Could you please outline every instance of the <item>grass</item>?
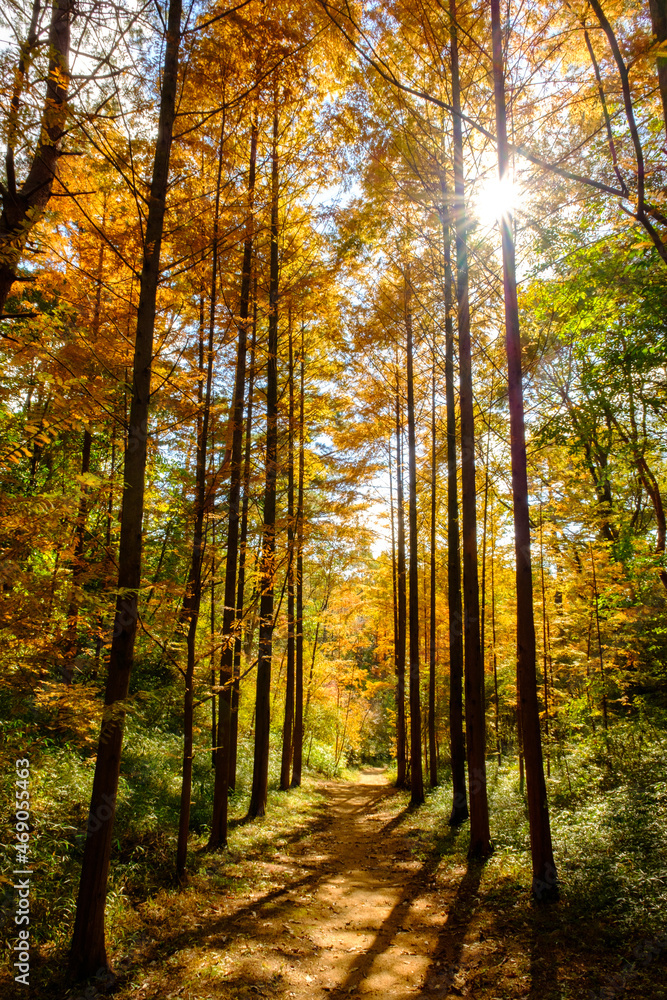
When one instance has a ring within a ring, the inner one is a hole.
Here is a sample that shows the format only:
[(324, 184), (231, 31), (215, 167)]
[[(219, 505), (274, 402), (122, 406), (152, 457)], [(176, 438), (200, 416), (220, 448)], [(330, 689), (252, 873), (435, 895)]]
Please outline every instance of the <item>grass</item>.
[[(667, 995), (662, 985), (667, 925), (667, 739), (662, 718), (647, 717), (616, 723), (610, 731), (581, 738), (555, 757), (548, 785), (555, 852), (561, 887), (561, 902), (554, 912), (530, 906), (529, 828), (515, 761), (488, 762), (488, 781), (494, 854), (480, 871), (476, 894), (488, 934), (510, 936), (529, 947), (531, 938), (552, 942), (556, 956), (568, 956), (572, 982), (585, 982), (595, 991), (616, 974), (616, 993), (655, 998)], [(174, 919), (195, 930), (198, 901), (212, 892), (240, 896), (270, 888), (274, 881), (270, 865), (326, 820), (326, 803), (311, 774), (301, 789), (286, 794), (276, 791), (279, 762), (277, 735), (273, 746), (267, 816), (245, 824), (252, 755), (248, 741), (240, 742), (238, 790), (232, 795), (229, 850), (212, 855), (205, 850), (212, 786), (209, 756), (203, 752), (195, 758), (188, 886), (180, 891), (174, 880), (175, 835), (180, 787), (180, 741), (175, 734), (128, 721), (107, 908), (110, 952), (120, 965), (152, 960), (145, 927)], [(3, 744), (3, 801), (12, 800), (16, 747), (31, 757), (31, 787), (34, 828), (31, 838), (32, 859), (31, 930), (35, 948), (32, 980), (46, 998), (56, 970), (63, 962), (71, 932), (94, 760), (76, 747), (39, 742), (35, 733), (13, 731)], [(467, 826), (455, 835), (447, 828), (451, 792), (445, 784), (429, 792), (424, 809), (408, 810), (408, 795), (399, 791), (391, 802), (396, 818), (418, 861), (437, 857), (434, 879), (467, 871)], [(11, 880), (5, 875), (0, 899), (4, 956), (7, 960), (14, 931)], [(6, 810), (2, 826), (3, 872), (13, 867), (13, 818)], [(335, 771), (324, 747), (310, 757), (330, 777)], [(359, 773), (349, 768), (341, 774), (354, 781)], [(558, 997), (585, 995), (560, 991)]]

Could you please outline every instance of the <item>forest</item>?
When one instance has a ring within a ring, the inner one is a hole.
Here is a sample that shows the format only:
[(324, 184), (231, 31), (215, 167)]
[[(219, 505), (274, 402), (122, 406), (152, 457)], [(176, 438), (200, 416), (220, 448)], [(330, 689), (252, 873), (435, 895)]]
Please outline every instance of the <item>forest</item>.
[(1, 995), (10, 997), (220, 1000), (421, 997), (553, 1000), (667, 999), (667, 140), (667, 0), (387, 0), (8, 0), (0, 14), (0, 118), (5, 161), (0, 183), (0, 521)]

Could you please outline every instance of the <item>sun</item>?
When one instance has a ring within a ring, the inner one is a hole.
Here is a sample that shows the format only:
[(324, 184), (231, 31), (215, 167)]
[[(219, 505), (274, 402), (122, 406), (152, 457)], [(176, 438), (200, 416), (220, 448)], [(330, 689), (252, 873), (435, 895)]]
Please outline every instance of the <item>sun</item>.
[(474, 211), (479, 221), (485, 224), (491, 224), (514, 212), (518, 206), (519, 200), (518, 187), (509, 173), (501, 180), (496, 176), (487, 176), (481, 184), (474, 199)]

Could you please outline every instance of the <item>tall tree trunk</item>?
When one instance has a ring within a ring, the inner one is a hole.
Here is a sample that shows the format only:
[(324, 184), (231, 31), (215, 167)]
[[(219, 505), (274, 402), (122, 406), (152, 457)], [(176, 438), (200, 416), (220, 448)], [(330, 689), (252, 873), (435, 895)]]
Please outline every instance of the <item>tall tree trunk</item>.
[[(453, 794), (449, 825), (458, 826), (469, 817), (465, 771), (465, 742), (463, 724), (463, 631), (459, 526), (456, 424), (454, 378), (454, 340), (452, 279), (450, 233), (447, 210), (443, 214), (443, 226), (446, 330), (445, 376), (447, 453), (447, 539), (449, 649), (450, 671), (450, 702), (449, 711), (450, 733), (450, 748)], [(443, 200), (446, 204), (446, 191), (443, 184)]]
[(436, 406), (435, 341), (433, 347), (431, 417), (431, 510), (430, 543), (430, 596), (429, 669), (429, 710), (428, 723), (429, 745), (430, 780), (431, 787), (435, 787), (438, 783), (435, 718), (436, 714), (436, 499), (437, 478), (436, 473)]
[[(228, 770), (228, 788), (232, 790), (236, 788), (241, 664), (244, 630), (245, 573), (246, 569), (252, 438), (252, 424), (257, 326), (257, 276), (255, 271), (252, 283), (252, 334), (246, 417), (245, 444), (242, 488), (243, 492), (239, 546), (236, 606), (236, 625), (234, 641), (234, 651), (230, 743)], [(247, 228), (245, 243), (251, 242), (251, 272), (253, 271), (254, 237), (254, 198), (255, 176), (253, 172), (252, 184), (249, 170)], [(251, 166), (253, 161), (253, 134), (255, 151), (253, 171), (256, 171), (256, 151), (258, 127), (257, 111), (255, 109), (251, 138)]]
[(299, 404), (299, 422), (298, 427), (299, 449), (296, 524), (296, 637), (295, 710), (293, 739), (294, 743), (291, 787), (300, 787), (302, 778), (302, 769), (304, 721), (303, 672), (303, 577), (304, 521), (304, 476), (305, 454), (305, 428), (304, 424), (305, 404), (305, 358), (303, 322), (301, 333)]
[[(83, 557), (84, 551), (87, 510), (87, 499), (86, 486), (82, 484), (76, 523), (71, 595), (67, 615), (67, 629), (64, 654), (63, 671), (63, 680), (69, 686), (72, 681), (75, 661), (78, 651), (78, 628), (80, 599), (79, 592), (82, 575), (85, 567)], [(81, 470), (82, 478), (89, 472), (92, 437), (90, 430), (86, 428), (83, 435)]]
[(236, 786), (238, 743), (238, 719), (240, 696), (241, 657), (243, 645), (244, 625), (245, 573), (247, 554), (248, 520), (250, 493), (250, 475), (252, 440), (253, 397), (254, 389), (256, 339), (257, 329), (257, 301), (254, 293), (251, 349), (246, 418), (246, 429), (243, 476), (243, 493), (239, 547), (236, 606), (236, 620), (237, 624), (234, 643), (234, 678), (232, 692), (232, 710), (230, 744), (230, 755), (228, 771), (228, 788), (233, 790)]
[[(213, 357), (217, 296), (219, 214), (225, 128), (225, 115), (223, 111), (218, 157), (212, 245), (212, 262), (207, 350), (205, 359), (202, 298), (200, 305), (199, 369), (196, 473), (194, 526), (190, 566), (181, 616), (181, 626), (186, 628), (187, 663), (185, 672), (184, 713), (184, 745), (181, 793), (176, 858), (177, 878), (182, 879), (185, 873), (190, 814), (194, 749), (193, 738), (194, 710), (194, 675), (196, 659), (196, 637), (201, 601), (205, 511), (207, 498), (207, 457), (211, 404)], [(216, 765), (220, 751), (216, 740), (215, 757)], [(214, 599), (212, 595), (212, 616), (214, 616)]]
[(274, 105), (273, 123), (271, 196), (269, 312), (266, 390), (266, 450), (262, 550), (260, 573), (261, 587), (258, 662), (257, 667), (255, 741), (252, 788), (248, 816), (252, 818), (265, 815), (268, 786), (271, 666), (274, 617), (276, 484), (277, 478), (277, 413), (278, 292), (279, 272), (278, 243), (279, 205), (278, 113), (276, 97)]
[(501, 747), (499, 731), (499, 700), (497, 658), (496, 612), (495, 599), (495, 522), (492, 512), (491, 523), (491, 618), (492, 642), (492, 660), (494, 691), (494, 726), (497, 756), (499, 765), (501, 761)]
[(407, 607), (405, 552), (405, 528), (403, 482), (403, 463), (401, 407), (399, 374), (396, 370), (396, 420), (397, 454), (397, 573), (398, 599), (398, 637), (396, 655), (397, 686), (396, 690), (397, 712), (396, 732), (397, 746), (397, 787), (405, 787), (407, 774), (406, 749), (405, 684), (406, 634), (406, 615)]
[[(468, 277), (467, 236), (462, 129), (459, 114), (453, 114), (455, 201), (454, 217), (456, 237), (460, 391), (464, 621), (466, 741), (470, 798), (471, 838), (469, 852), (471, 857), (486, 857), (491, 851), (486, 776), (484, 694), (484, 667), (480, 642), (480, 629), (476, 519), (475, 439)], [(450, 0), (451, 63), (452, 75), (452, 106), (459, 113), (461, 106), (458, 56), (457, 15), (455, 0)]]
[(420, 805), (424, 800), (421, 742), (420, 675), (418, 546), (417, 521), (416, 442), (414, 391), (413, 339), (410, 272), (407, 264), (405, 278), (405, 316), (407, 351), (407, 374), (408, 457), (409, 475), (409, 639), (410, 664), (409, 675), (410, 733), (411, 805)]
[(220, 140), (214, 223), (210, 307), (207, 353), (204, 349), (204, 327), (200, 322), (199, 341), (199, 374), (194, 517), (190, 565), (183, 604), (179, 618), (179, 628), (186, 631), (187, 664), (184, 675), (183, 748), (182, 777), (176, 857), (177, 878), (182, 879), (185, 873), (192, 787), (194, 702), (194, 675), (196, 660), (196, 636), (201, 602), (206, 496), (207, 447), (210, 416), (213, 364), (213, 347), (215, 327), (215, 306), (217, 298), (218, 226), (224, 125)]
[(548, 649), (547, 633), (548, 627), (546, 601), (546, 594), (544, 562), (543, 515), (542, 505), (540, 503), (540, 570), (542, 617), (542, 649), (544, 704), (545, 728), (545, 749), (547, 769), (547, 777), (550, 777), (550, 734), (549, 705)]
[(124, 462), (124, 490), (119, 551), (118, 596), (117, 600), (101, 734), (98, 747), (72, 944), (69, 959), (70, 972), (77, 977), (85, 977), (108, 965), (105, 943), (104, 914), (125, 712), (124, 704), (128, 694), (138, 616), (138, 593), (141, 583), (142, 532), (151, 373), (157, 290), (175, 108), (180, 38), (181, 0), (170, 0), (160, 106), (159, 122), (145, 236), (134, 357), (132, 398), (129, 423), (129, 440)]
[[(557, 874), (554, 862), (546, 788), (543, 769), (536, 673), (536, 655), (530, 539), (530, 527), (521, 363), (521, 347), (513, 235), (510, 216), (502, 216), (500, 224), (502, 238), (509, 410), (510, 414), (510, 437), (516, 565), (517, 615), (517, 642), (521, 733), (525, 758), (533, 876), (532, 891), (536, 900), (543, 901), (554, 899), (558, 894)], [(494, 84), (499, 177), (503, 182), (509, 168), (500, 0), (491, 0)]]
[(237, 569), (239, 538), (241, 484), (243, 471), (244, 404), (248, 324), (252, 275), (253, 231), (253, 215), (257, 138), (257, 129), (252, 127), (248, 184), (248, 200), (240, 295), (236, 366), (231, 418), (231, 448), (224, 600), (222, 628), (220, 669), (219, 730), (218, 749), (216, 760), (212, 817), (208, 846), (211, 850), (224, 846), (227, 840), (229, 775), (234, 667), (234, 645), (239, 624), (235, 622), (237, 599)]
[(16, 271), (30, 233), (42, 215), (51, 196), (67, 122), (67, 105), (69, 84), (70, 24), (75, 11), (75, 0), (52, 0), (48, 43), (49, 63), (46, 78), (47, 82), (40, 128), (40, 137), (27, 177), (19, 191), (16, 185), (14, 149), (17, 140), (21, 143), (19, 116), (20, 100), (28, 67), (35, 47), (39, 41), (38, 31), (40, 7), (38, 0), (34, 0), (30, 28), (26, 42), (21, 48), (9, 114), (6, 155), (7, 188), (2, 188), (2, 211), (0, 217), (0, 314), (3, 310), (16, 276)]
[(394, 670), (397, 677), (398, 670), (398, 601), (397, 578), (396, 549), (396, 537), (394, 507), (393, 494), (394, 496), (393, 479), (391, 432), (388, 442), (388, 460), (390, 504), (391, 547), (392, 555), (392, 583), (393, 627), (394, 659)]
[(491, 406), (493, 401), (495, 374), (495, 370), (492, 370), (491, 378), (489, 411), (487, 428), (484, 467), (484, 475), (482, 541), (482, 568), (480, 622), (480, 643), (482, 663), (486, 664), (486, 637), (485, 633), (486, 617), (486, 583), (488, 511), (490, 480), (489, 468), (491, 423)]
[(294, 364), (291, 307), (288, 314), (288, 394), (289, 398), (288, 415), (288, 516), (287, 521), (288, 575), (287, 585), (288, 595), (287, 624), (288, 628), (286, 658), (286, 692), (281, 763), (280, 790), (288, 790), (290, 786), (290, 774), (293, 750), (295, 663), (295, 536), (294, 487)]

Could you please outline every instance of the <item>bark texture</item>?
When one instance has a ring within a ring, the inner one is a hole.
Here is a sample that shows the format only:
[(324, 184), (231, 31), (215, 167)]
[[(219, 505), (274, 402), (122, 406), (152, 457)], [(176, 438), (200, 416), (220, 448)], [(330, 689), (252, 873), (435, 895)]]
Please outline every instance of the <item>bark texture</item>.
[(418, 550), (416, 464), (416, 438), (414, 392), (414, 352), (409, 269), (406, 267), (405, 290), (405, 314), (407, 353), (407, 388), (409, 499), (409, 643), (410, 665), (409, 671), (411, 802), (413, 806), (420, 805), (424, 799), (421, 741), (420, 676)]
[(53, 0), (48, 42), (49, 50), (48, 76), (38, 143), (28, 174), (21, 188), (17, 190), (14, 157), (14, 147), (20, 132), (19, 112), (21, 96), (32, 52), (38, 41), (37, 31), (40, 8), (38, 1), (34, 3), (28, 38), (21, 49), (9, 113), (6, 159), (7, 188), (1, 187), (2, 211), (0, 215), (0, 314), (3, 310), (17, 273), (17, 269), (31, 231), (39, 220), (50, 199), (57, 169), (67, 117), (67, 106), (69, 82), (70, 27), (75, 8), (74, 0)]
[[(461, 440), (461, 470), (464, 622), (466, 743), (470, 802), (471, 838), (469, 856), (481, 858), (491, 853), (485, 755), (484, 668), (480, 641), (480, 622), (476, 512), (475, 437), (468, 276), (467, 238), (462, 128), (459, 114), (453, 114), (452, 119), (454, 142), (454, 171), (455, 189), (454, 216), (456, 240)], [(460, 113), (461, 106), (458, 55), (457, 16), (455, 0), (450, 0), (452, 92), (452, 107)]]
[(254, 758), (252, 787), (248, 816), (254, 818), (265, 814), (268, 780), (272, 643), (274, 622), (275, 551), (276, 546), (275, 531), (276, 509), (278, 389), (277, 384), (279, 258), (278, 253), (279, 201), (278, 116), (276, 107), (273, 118), (270, 248), (269, 319), (266, 388), (266, 449), (262, 547), (260, 577), (260, 613), (256, 695)]
[[(501, 221), (510, 421), (510, 438), (516, 567), (517, 615), (517, 661), (519, 716), (525, 763), (532, 860), (532, 894), (537, 901), (553, 900), (558, 897), (558, 881), (553, 855), (549, 814), (543, 766), (537, 688), (536, 657), (527, 472), (522, 381), (521, 348), (513, 236), (510, 216), (504, 216)], [(491, 0), (494, 82), (499, 174), (501, 182), (508, 172), (509, 166), (501, 25), (499, 0)]]
[(105, 943), (104, 915), (125, 713), (138, 619), (138, 592), (141, 582), (142, 535), (151, 373), (157, 292), (177, 86), (180, 39), (181, 0), (170, 0), (158, 129), (145, 238), (137, 321), (127, 447), (124, 462), (124, 490), (118, 560), (118, 591), (101, 733), (98, 748), (69, 966), (74, 977), (83, 978), (108, 965)]

